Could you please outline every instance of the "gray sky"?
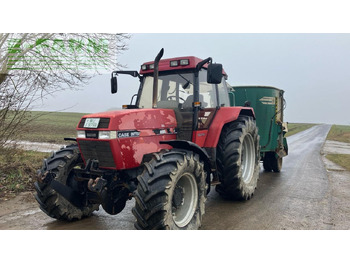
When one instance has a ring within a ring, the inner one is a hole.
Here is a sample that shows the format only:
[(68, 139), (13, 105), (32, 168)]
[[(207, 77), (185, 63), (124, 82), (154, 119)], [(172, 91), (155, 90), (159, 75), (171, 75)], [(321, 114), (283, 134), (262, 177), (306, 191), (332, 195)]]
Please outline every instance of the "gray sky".
[[(120, 55), (119, 62), (126, 64), (128, 70), (138, 70), (143, 62), (152, 61), (161, 48), (166, 49), (163, 58), (168, 58), (180, 56), (196, 56), (203, 59), (211, 56), (216, 63), (222, 63), (229, 77), (228, 82), (232, 85), (265, 85), (274, 86), (284, 90), (287, 103), (285, 114), (285, 121), (292, 122), (299, 122), (341, 124), (350, 125), (350, 118), (348, 114), (350, 110), (350, 34), (207, 34), (133, 34), (129, 44), (129, 50)], [(37, 106), (34, 110), (53, 111), (66, 109), (67, 112), (99, 112), (119, 107), (123, 104), (128, 104), (132, 95), (137, 92), (138, 81), (129, 76), (122, 76), (118, 78), (119, 92), (113, 96), (110, 92), (110, 74), (96, 77), (90, 84), (79, 91), (69, 91), (57, 93), (52, 97), (45, 99), (43, 104)]]

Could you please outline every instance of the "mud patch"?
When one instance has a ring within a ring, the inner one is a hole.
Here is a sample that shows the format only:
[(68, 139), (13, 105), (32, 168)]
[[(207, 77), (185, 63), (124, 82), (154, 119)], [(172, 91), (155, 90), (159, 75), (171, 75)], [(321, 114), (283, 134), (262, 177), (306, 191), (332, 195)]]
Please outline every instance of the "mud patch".
[(57, 151), (61, 149), (61, 148), (65, 146), (64, 144), (56, 144), (40, 142), (20, 141), (12, 141), (7, 144), (8, 147), (15, 147), (23, 150), (27, 150), (41, 152), (48, 152)]

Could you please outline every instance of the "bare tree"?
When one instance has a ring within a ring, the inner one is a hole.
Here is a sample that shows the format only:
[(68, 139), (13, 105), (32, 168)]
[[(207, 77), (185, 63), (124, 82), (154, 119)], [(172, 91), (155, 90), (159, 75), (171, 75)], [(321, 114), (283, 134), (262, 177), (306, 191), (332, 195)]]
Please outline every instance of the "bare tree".
[(26, 113), (34, 101), (40, 99), (49, 94), (68, 88), (72, 89), (87, 83), (90, 78), (104, 70), (111, 70), (123, 67), (117, 60), (117, 55), (126, 50), (127, 46), (126, 42), (131, 37), (127, 34), (29, 34), (0, 34), (0, 145), (4, 143), (16, 134), (18, 134), (28, 119)]

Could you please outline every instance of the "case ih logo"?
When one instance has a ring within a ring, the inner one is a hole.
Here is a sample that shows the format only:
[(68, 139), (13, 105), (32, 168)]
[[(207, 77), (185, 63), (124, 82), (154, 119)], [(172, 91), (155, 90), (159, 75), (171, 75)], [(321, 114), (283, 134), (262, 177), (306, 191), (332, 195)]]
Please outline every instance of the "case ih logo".
[(118, 131), (117, 137), (120, 138), (134, 137), (138, 137), (140, 134), (140, 132), (138, 131)]

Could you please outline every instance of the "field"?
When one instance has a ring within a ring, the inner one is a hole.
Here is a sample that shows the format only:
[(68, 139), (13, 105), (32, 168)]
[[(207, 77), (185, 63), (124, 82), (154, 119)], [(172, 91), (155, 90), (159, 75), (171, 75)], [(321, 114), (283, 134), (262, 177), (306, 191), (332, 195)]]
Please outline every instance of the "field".
[(316, 125), (317, 124), (301, 123), (288, 123), (288, 131), (286, 135), (286, 137), (293, 135), (299, 132), (303, 131)]
[(332, 140), (341, 142), (350, 143), (350, 126), (340, 125), (333, 125), (329, 133), (328, 132), (327, 140)]
[[(333, 125), (327, 136), (327, 140), (332, 140), (340, 142), (349, 143), (350, 143), (350, 126), (340, 125)], [(346, 154), (329, 154), (325, 156), (333, 162), (347, 169), (348, 170), (350, 170), (350, 155)]]
[(51, 112), (42, 112), (32, 111), (30, 114), (33, 119), (28, 125), (26, 129), (28, 131), (21, 135), (21, 140), (36, 142), (64, 143), (63, 138), (68, 137), (76, 138), (76, 128), (79, 121), (84, 114), (85, 113), (73, 113)]

